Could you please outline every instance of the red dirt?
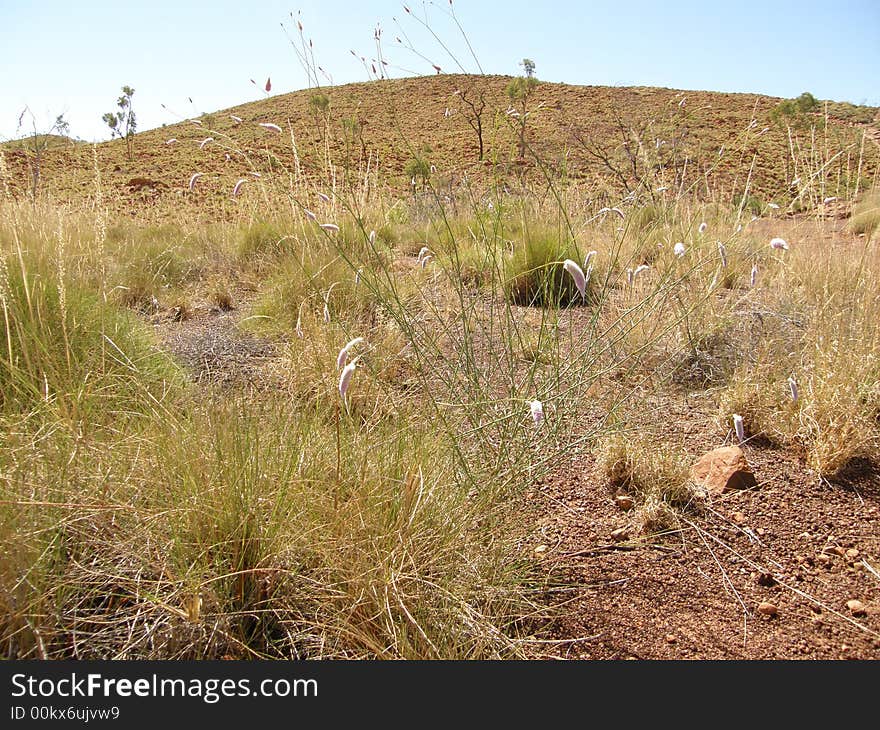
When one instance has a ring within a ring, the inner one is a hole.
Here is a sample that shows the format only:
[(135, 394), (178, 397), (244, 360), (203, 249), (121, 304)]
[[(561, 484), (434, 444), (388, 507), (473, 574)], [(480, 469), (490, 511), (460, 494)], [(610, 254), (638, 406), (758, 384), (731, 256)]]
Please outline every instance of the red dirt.
[[(880, 575), (871, 572), (880, 567), (880, 466), (862, 460), (837, 482), (819, 482), (795, 455), (772, 448), (746, 445), (745, 451), (759, 482), (755, 489), (724, 494), (694, 513), (684, 513), (679, 532), (655, 538), (636, 538), (617, 544), (609, 536), (614, 530), (628, 525), (632, 519), (616, 505), (589, 452), (579, 454), (534, 488), (530, 501), (539, 516), (531, 547), (546, 546), (540, 553), (549, 582), (559, 587), (547, 596), (561, 615), (552, 633), (559, 643), (548, 645), (554, 657), (594, 659), (880, 659)], [(708, 413), (682, 403), (669, 414), (696, 459), (703, 451), (721, 445)], [(847, 606), (849, 599), (858, 599), (866, 606), (866, 616), (853, 616)], [(775, 616), (761, 615), (756, 608), (765, 601), (779, 608)]]

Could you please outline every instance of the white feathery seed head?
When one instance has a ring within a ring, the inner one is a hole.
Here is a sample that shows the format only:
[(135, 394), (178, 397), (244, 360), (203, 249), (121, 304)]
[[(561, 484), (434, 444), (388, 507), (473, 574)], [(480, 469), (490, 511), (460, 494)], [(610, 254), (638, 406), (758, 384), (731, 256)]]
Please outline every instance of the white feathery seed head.
[(358, 358), (356, 357), (344, 367), (341, 373), (338, 388), (341, 398), (345, 400), (349, 389), (351, 380), (357, 365)]
[(566, 259), (563, 264), (563, 268), (571, 276), (582, 299), (586, 299), (586, 285), (587, 281), (584, 273), (580, 266), (574, 261), (570, 259)]
[(744, 424), (743, 417), (737, 413), (732, 415), (733, 420), (734, 428), (739, 444), (741, 444), (745, 441)]
[(540, 426), (544, 417), (543, 405), (541, 401), (536, 399), (532, 401), (527, 401), (530, 411), (531, 416), (536, 426)]
[(347, 361), (350, 351), (355, 347), (364, 342), (364, 337), (356, 337), (349, 341), (339, 352), (337, 358), (337, 369), (344, 367)]
[(791, 398), (792, 402), (797, 403), (799, 396), (799, 391), (796, 379), (795, 379), (793, 375), (788, 378), (788, 384)]
[(677, 242), (674, 246), (673, 251), (676, 257), (680, 258), (684, 256), (686, 252), (685, 244), (682, 242)]

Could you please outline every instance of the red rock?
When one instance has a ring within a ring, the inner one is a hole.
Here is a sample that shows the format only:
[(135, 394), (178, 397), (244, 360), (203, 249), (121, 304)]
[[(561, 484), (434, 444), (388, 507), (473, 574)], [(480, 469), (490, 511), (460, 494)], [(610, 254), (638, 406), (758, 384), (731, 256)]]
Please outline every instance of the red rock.
[(705, 487), (710, 494), (717, 495), (736, 489), (744, 489), (757, 486), (757, 481), (742, 451), (737, 445), (715, 449), (703, 455), (691, 468), (691, 477), (693, 481)]
[(771, 603), (767, 602), (761, 602), (758, 607), (758, 612), (764, 615), (773, 616), (777, 614), (778, 610), (777, 606)]

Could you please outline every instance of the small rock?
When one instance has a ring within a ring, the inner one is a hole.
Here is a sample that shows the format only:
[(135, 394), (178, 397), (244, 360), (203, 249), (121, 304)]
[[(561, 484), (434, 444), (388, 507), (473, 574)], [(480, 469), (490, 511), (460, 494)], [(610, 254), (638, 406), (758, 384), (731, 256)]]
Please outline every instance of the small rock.
[(764, 536), (765, 534), (765, 529), (760, 527), (756, 529), (756, 533), (760, 536)]
[(691, 468), (691, 477), (693, 481), (702, 486), (711, 494), (718, 495), (736, 489), (744, 489), (757, 486), (757, 481), (748, 463), (742, 450), (737, 446), (730, 446), (712, 450), (702, 456)]
[(825, 553), (822, 553), (817, 556), (817, 561), (826, 567), (831, 565), (833, 561), (831, 556)]
[(665, 637), (666, 642), (670, 644), (675, 644), (677, 641), (677, 637), (673, 634), (667, 634)]
[(770, 587), (775, 586), (777, 582), (774, 578), (771, 573), (760, 573), (757, 577), (757, 583), (764, 587)]
[(621, 541), (626, 540), (629, 536), (629, 531), (627, 527), (621, 527), (611, 532), (610, 536), (612, 540), (617, 541)]
[(633, 508), (634, 504), (633, 500), (630, 496), (626, 495), (618, 495), (615, 499), (616, 505), (622, 510), (627, 511)]
[(846, 606), (850, 611), (852, 615), (857, 616), (864, 616), (866, 613), (866, 608), (864, 604), (860, 601), (856, 599), (852, 599), (847, 601)]
[(534, 548), (534, 553), (539, 554), (546, 552), (547, 548), (547, 545), (543, 544)]
[(846, 557), (852, 559), (858, 558), (860, 553), (858, 549), (854, 548), (846, 550)]
[(734, 522), (739, 525), (745, 524), (747, 520), (745, 516), (742, 512), (736, 512), (731, 516)]
[(772, 603), (768, 602), (761, 602), (758, 606), (758, 612), (764, 615), (770, 616), (774, 616), (778, 614), (778, 609), (776, 605)]

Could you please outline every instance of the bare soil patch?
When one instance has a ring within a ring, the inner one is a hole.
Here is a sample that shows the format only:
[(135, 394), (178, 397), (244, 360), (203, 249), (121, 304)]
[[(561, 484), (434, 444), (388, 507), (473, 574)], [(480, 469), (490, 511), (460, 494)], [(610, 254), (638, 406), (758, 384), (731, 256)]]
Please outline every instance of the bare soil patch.
[[(592, 659), (880, 659), (880, 521), (880, 467), (862, 460), (835, 482), (819, 481), (796, 455), (768, 447), (747, 445), (745, 451), (759, 482), (755, 489), (727, 494), (684, 515), (677, 530), (661, 536), (639, 536), (630, 513), (620, 510), (599, 473), (592, 453), (577, 453), (550, 477), (537, 483), (529, 496), (537, 524), (527, 548), (539, 551), (549, 585), (548, 600), (560, 612), (554, 631), (554, 657)], [(704, 451), (722, 445), (707, 409), (681, 402), (666, 405), (672, 422), (695, 459)], [(616, 543), (610, 533), (625, 527), (631, 537)], [(860, 600), (865, 612), (852, 613), (846, 602)], [(773, 616), (757, 610), (761, 604), (772, 604), (777, 610)]]

